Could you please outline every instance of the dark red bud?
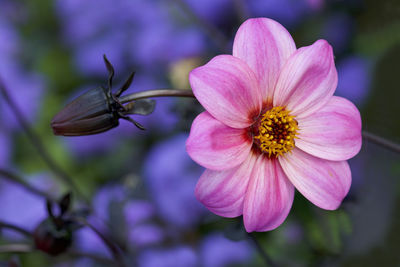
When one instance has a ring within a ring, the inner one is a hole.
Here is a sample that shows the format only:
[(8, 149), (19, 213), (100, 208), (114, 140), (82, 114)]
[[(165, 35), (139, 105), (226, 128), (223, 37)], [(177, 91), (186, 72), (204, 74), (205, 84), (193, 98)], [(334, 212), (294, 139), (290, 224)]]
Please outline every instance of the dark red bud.
[(48, 254), (53, 255), (58, 255), (62, 253), (67, 250), (70, 246), (72, 242), (72, 232), (67, 226), (63, 227), (57, 227), (54, 222), (53, 218), (48, 218), (41, 223), (34, 231), (34, 241), (37, 249), (41, 250)]

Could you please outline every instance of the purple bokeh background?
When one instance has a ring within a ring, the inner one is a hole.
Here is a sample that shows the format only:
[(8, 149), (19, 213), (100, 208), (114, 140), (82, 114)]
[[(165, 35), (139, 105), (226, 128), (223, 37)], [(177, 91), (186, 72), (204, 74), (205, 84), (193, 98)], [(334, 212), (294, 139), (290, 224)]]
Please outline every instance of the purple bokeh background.
[[(94, 226), (113, 238), (140, 267), (197, 266), (217, 267), (230, 266), (248, 266), (254, 262), (255, 249), (249, 241), (234, 241), (227, 238), (226, 230), (218, 225), (219, 219), (203, 207), (194, 196), (195, 185), (203, 170), (190, 159), (185, 150), (185, 142), (189, 133), (179, 128), (183, 115), (176, 111), (184, 106), (179, 100), (171, 98), (159, 98), (154, 113), (149, 116), (131, 116), (149, 130), (144, 133), (128, 122), (121, 120), (120, 126), (105, 133), (91, 136), (45, 140), (57, 146), (51, 148), (51, 153), (71, 173), (79, 176), (76, 180), (78, 185), (90, 180), (86, 194), (91, 196), (93, 212), (88, 219)], [(81, 80), (76, 88), (66, 88), (62, 93), (66, 103), (85, 91), (106, 83), (107, 72), (101, 56), (105, 53), (115, 67), (114, 90), (124, 81), (132, 70), (137, 71), (132, 85), (125, 94), (152, 89), (176, 87), (171, 78), (172, 66), (185, 60), (195, 58), (202, 64), (217, 54), (232, 51), (220, 51), (206, 28), (216, 29), (231, 43), (237, 28), (245, 17), (269, 17), (278, 21), (294, 33), (308, 22), (315, 27), (305, 39), (326, 39), (333, 45), (339, 78), (336, 95), (348, 98), (359, 107), (363, 107), (369, 95), (374, 62), (365, 55), (354, 53), (354, 35), (357, 30), (357, 23), (348, 11), (334, 10), (328, 14), (324, 13), (331, 3), (319, 0), (248, 0), (240, 9), (233, 0), (183, 0), (199, 21), (179, 6), (168, 1), (154, 0), (117, 1), (95, 0), (54, 0), (53, 11), (59, 27), (56, 38), (61, 42), (61, 53), (68, 56), (75, 75)], [(41, 63), (32, 68), (23, 61), (31, 58), (25, 54), (27, 42), (20, 33), (30, 12), (9, 1), (0, 0), (0, 75), (9, 90), (11, 96), (30, 124), (35, 125), (44, 115), (49, 117), (44, 103), (52, 103), (47, 97), (57, 90), (37, 68)], [(18, 166), (20, 152), (16, 150), (22, 130), (13, 113), (4, 100), (0, 97), (0, 168), (12, 169), (23, 174), (25, 169), (31, 170), (24, 179), (35, 186), (58, 196), (66, 189), (53, 175), (41, 174), (34, 167)], [(47, 215), (44, 199), (8, 181), (0, 180), (0, 220), (31, 230)], [(123, 158), (130, 166), (123, 166), (111, 160), (101, 161), (103, 170), (109, 167), (139, 178), (137, 187), (128, 185), (127, 179), (106, 172), (105, 177), (90, 177), (91, 160), (122, 151), (137, 149), (128, 147), (132, 142), (141, 148), (140, 153), (125, 153)], [(84, 227), (75, 233), (73, 249), (112, 259), (109, 250), (91, 229)], [(282, 243), (292, 246), (301, 246), (307, 234), (302, 225), (289, 217), (288, 222), (277, 235)], [(364, 158), (351, 161), (355, 189), (363, 185)], [(81, 259), (56, 266), (97, 266), (91, 259)], [(22, 240), (20, 236), (11, 231), (1, 231), (6, 240)], [(39, 131), (48, 133), (50, 128)], [(76, 168), (69, 165), (75, 161)]]

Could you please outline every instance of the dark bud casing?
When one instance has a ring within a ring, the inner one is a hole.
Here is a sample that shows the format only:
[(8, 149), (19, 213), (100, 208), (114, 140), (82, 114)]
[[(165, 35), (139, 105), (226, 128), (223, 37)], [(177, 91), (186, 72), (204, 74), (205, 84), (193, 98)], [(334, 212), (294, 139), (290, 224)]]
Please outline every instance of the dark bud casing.
[(67, 250), (70, 246), (72, 242), (72, 230), (68, 227), (59, 227), (54, 223), (53, 218), (49, 218), (40, 223), (34, 232), (34, 240), (36, 248), (51, 255), (58, 255), (62, 253)]
[(77, 98), (70, 103), (52, 119), (51, 124), (54, 134), (57, 135), (74, 136), (87, 135), (99, 133), (106, 131), (119, 125), (119, 117), (116, 108), (116, 104), (110, 93), (105, 89), (101, 87), (92, 89)]
[(118, 126), (120, 117), (131, 122), (140, 129), (145, 128), (128, 116), (132, 114), (148, 115), (154, 110), (155, 104), (154, 100), (138, 100), (124, 106), (120, 103), (119, 98), (122, 93), (129, 88), (134, 76), (133, 72), (127, 80), (115, 94), (112, 93), (112, 81), (114, 74), (114, 68), (104, 55), (104, 60), (109, 73), (108, 88), (99, 87), (88, 91), (74, 100), (58, 113), (54, 117), (51, 122), (51, 126), (55, 135), (74, 136), (78, 136), (95, 134), (103, 132)]
[[(34, 231), (33, 235), (36, 248), (47, 253), (51, 255), (57, 255), (67, 250), (70, 246), (72, 242), (72, 232), (74, 229), (74, 223), (72, 219), (68, 213), (70, 209), (71, 201), (71, 194), (67, 192), (56, 204), (48, 199), (46, 203), (48, 214), (49, 216), (38, 225)], [(59, 213), (56, 216), (53, 208), (57, 204)]]

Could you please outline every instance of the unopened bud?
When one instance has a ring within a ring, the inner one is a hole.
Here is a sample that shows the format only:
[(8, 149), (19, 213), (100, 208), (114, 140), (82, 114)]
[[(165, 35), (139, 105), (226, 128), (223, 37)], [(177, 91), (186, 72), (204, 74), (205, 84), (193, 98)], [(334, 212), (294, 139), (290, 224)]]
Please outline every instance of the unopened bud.
[(48, 218), (38, 225), (34, 232), (34, 238), (35, 244), (38, 249), (47, 253), (51, 255), (57, 255), (62, 253), (67, 250), (70, 246), (72, 242), (72, 232), (67, 225), (64, 227), (57, 227), (52, 218)]

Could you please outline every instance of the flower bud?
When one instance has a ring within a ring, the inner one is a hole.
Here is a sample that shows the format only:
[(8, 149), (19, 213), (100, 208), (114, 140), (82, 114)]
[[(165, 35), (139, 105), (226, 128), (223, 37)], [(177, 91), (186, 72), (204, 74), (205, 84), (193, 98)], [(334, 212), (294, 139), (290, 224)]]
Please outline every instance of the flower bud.
[(67, 250), (70, 246), (72, 242), (72, 232), (70, 228), (66, 224), (60, 227), (59, 227), (54, 223), (53, 218), (47, 218), (35, 229), (34, 234), (34, 241), (37, 248), (38, 249), (47, 253), (51, 255), (58, 255), (62, 253)]
[(54, 117), (51, 122), (51, 126), (55, 135), (74, 136), (78, 136), (95, 134), (103, 132), (118, 126), (120, 117), (131, 122), (140, 129), (144, 129), (144, 127), (126, 115), (134, 114), (147, 115), (154, 111), (155, 104), (153, 100), (139, 100), (124, 106), (119, 100), (120, 95), (129, 88), (134, 76), (133, 72), (122, 86), (116, 93), (112, 93), (112, 79), (114, 75), (114, 68), (104, 55), (104, 61), (109, 72), (108, 87), (106, 88), (101, 87), (92, 89), (88, 91), (74, 100), (58, 113)]
[(53, 129), (54, 134), (59, 135), (72, 136), (76, 136), (94, 134), (106, 131), (119, 125), (119, 117), (117, 112), (116, 103), (109, 92), (105, 88), (98, 88), (92, 89), (80, 96), (69, 104), (54, 117), (51, 122), (51, 126)]

